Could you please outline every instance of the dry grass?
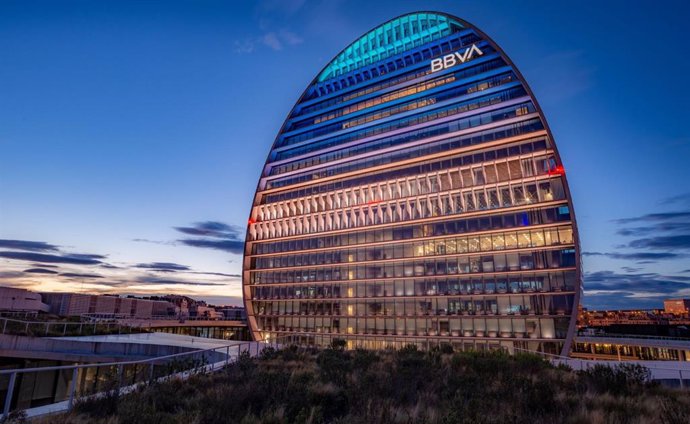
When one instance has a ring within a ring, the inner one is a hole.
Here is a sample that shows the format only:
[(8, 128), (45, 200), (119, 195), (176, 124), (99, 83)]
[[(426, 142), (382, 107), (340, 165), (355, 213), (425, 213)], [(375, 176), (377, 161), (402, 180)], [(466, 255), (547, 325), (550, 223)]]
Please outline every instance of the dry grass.
[(268, 354), (259, 359), (244, 358), (221, 373), (197, 376), (185, 381), (173, 381), (149, 386), (124, 397), (79, 403), (72, 413), (37, 420), (41, 424), (115, 424), (182, 423), (204, 424), (227, 423), (255, 424), (284, 423), (352, 423), (356, 424), (419, 423), (439, 424), (462, 423), (603, 423), (639, 423), (686, 424), (690, 422), (690, 393), (662, 388), (646, 381), (646, 374), (641, 369), (599, 370), (583, 373), (555, 367), (533, 355), (511, 357), (495, 352), (481, 353), (477, 352), (463, 353), (420, 352), (410, 348), (395, 352), (342, 351), (338, 347), (318, 352), (305, 352), (294, 349)]

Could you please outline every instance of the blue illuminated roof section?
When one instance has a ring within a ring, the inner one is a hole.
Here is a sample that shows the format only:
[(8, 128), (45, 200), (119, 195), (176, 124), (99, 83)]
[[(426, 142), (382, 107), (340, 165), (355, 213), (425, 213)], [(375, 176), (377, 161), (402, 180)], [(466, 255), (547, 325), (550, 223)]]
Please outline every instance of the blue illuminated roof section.
[(444, 15), (433, 13), (413, 13), (396, 18), (378, 27), (364, 35), (346, 48), (332, 61), (325, 68), (318, 76), (318, 81), (321, 82), (333, 77), (340, 75), (400, 53), (423, 44), (436, 40), (451, 34), (463, 28), (460, 22)]

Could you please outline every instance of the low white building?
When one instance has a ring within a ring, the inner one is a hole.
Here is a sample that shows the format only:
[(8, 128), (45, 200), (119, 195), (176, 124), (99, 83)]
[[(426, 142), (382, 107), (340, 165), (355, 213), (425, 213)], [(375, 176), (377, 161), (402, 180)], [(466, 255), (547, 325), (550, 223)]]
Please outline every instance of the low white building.
[(42, 293), (44, 301), (50, 305), (50, 312), (62, 316), (100, 315), (107, 314), (130, 318), (150, 318), (154, 315), (167, 315), (169, 311), (174, 310), (174, 305), (167, 301), (132, 298), (112, 295), (103, 295), (72, 293)]
[(21, 312), (48, 312), (51, 307), (43, 302), (40, 294), (25, 289), (6, 287), (0, 287), (0, 311)]

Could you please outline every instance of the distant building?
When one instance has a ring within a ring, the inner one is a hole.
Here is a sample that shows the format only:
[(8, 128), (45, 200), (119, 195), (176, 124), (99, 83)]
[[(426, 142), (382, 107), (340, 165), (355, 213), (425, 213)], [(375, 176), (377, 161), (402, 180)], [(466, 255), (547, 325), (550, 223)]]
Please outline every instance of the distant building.
[(190, 316), (198, 318), (206, 318), (212, 320), (220, 319), (221, 315), (215, 309), (215, 308), (200, 304), (196, 304), (194, 308), (190, 310)]
[(686, 314), (690, 313), (690, 299), (668, 299), (664, 301), (664, 312), (672, 314)]
[(629, 360), (680, 361), (685, 362), (690, 361), (690, 315), (687, 308), (689, 300), (679, 299), (664, 300), (664, 309), (616, 310), (605, 310), (601, 311), (581, 309), (578, 319), (579, 332), (575, 339), (570, 356), (583, 359), (624, 361)]
[(183, 318), (191, 316), (191, 310), (197, 303), (197, 301), (193, 299), (186, 296), (178, 295), (167, 295), (159, 298), (162, 300), (166, 300), (174, 305), (174, 314), (179, 318)]
[(680, 312), (672, 313), (665, 309), (627, 310), (608, 310), (600, 311), (583, 309), (578, 317), (578, 326), (581, 335), (587, 331), (595, 331), (602, 334), (629, 335), (660, 337), (673, 337), (690, 338), (690, 314), (686, 312)]
[(570, 356), (576, 358), (598, 360), (606, 360), (625, 361), (629, 360), (678, 361), (686, 362), (690, 360), (690, 339), (662, 337), (626, 335), (589, 334), (576, 336)]
[(121, 317), (148, 318), (158, 315), (172, 315), (176, 307), (168, 301), (131, 298), (126, 298), (110, 295), (99, 295), (72, 293), (42, 293), (43, 299), (50, 307), (50, 312), (57, 315), (66, 316), (80, 316), (86, 314), (110, 314)]
[(41, 294), (24, 289), (5, 287), (0, 287), (0, 311), (5, 312), (48, 312), (50, 306), (42, 302)]
[(245, 322), (247, 321), (246, 309), (239, 307), (226, 307), (220, 309), (219, 312), (221, 312), (226, 320), (233, 320)]

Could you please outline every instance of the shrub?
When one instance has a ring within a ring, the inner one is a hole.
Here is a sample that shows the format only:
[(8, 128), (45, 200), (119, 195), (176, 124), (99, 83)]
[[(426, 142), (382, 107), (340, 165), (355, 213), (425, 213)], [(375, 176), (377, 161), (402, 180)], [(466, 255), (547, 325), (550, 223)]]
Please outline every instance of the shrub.
[(285, 361), (292, 361), (300, 359), (301, 355), (300, 357), (299, 347), (295, 345), (290, 345), (279, 351), (279, 352), (280, 357)]
[(440, 349), (441, 353), (446, 354), (452, 354), (454, 353), (454, 349), (452, 345), (448, 343), (443, 343), (440, 345)]
[(339, 384), (344, 384), (346, 376), (350, 369), (350, 356), (342, 350), (326, 349), (318, 354), (316, 362), (319, 366), (320, 374), (323, 380)]
[(536, 372), (545, 368), (550, 368), (552, 367), (551, 363), (542, 357), (536, 354), (526, 353), (516, 353), (513, 358), (517, 366), (528, 372)]
[(331, 343), (330, 348), (334, 350), (340, 350), (340, 351), (344, 350), (347, 344), (346, 340), (337, 338), (334, 338)]
[(621, 364), (614, 366), (610, 366), (602, 364), (596, 364), (594, 367), (582, 372), (592, 386), (599, 392), (609, 392), (613, 394), (625, 394), (638, 389), (642, 386), (648, 383), (651, 379), (651, 372), (645, 367), (638, 364)]
[(242, 377), (247, 378), (253, 372), (256, 367), (256, 365), (249, 352), (250, 351), (241, 351), (236, 360), (232, 365), (232, 368), (238, 369)]
[(0, 424), (27, 424), (27, 416), (26, 411), (20, 410), (18, 411), (13, 411), (9, 413), (6, 417), (0, 417)]
[(361, 371), (365, 371), (369, 369), (371, 365), (379, 360), (379, 355), (372, 351), (361, 349), (356, 349), (353, 354), (352, 365), (353, 370)]
[(269, 346), (262, 349), (260, 354), (259, 357), (261, 360), (270, 360), (274, 359), (278, 357), (278, 351), (274, 348)]
[(690, 411), (687, 403), (685, 404), (672, 397), (666, 397), (660, 400), (660, 405), (661, 415), (660, 420), (661, 424), (687, 424), (690, 420)]

